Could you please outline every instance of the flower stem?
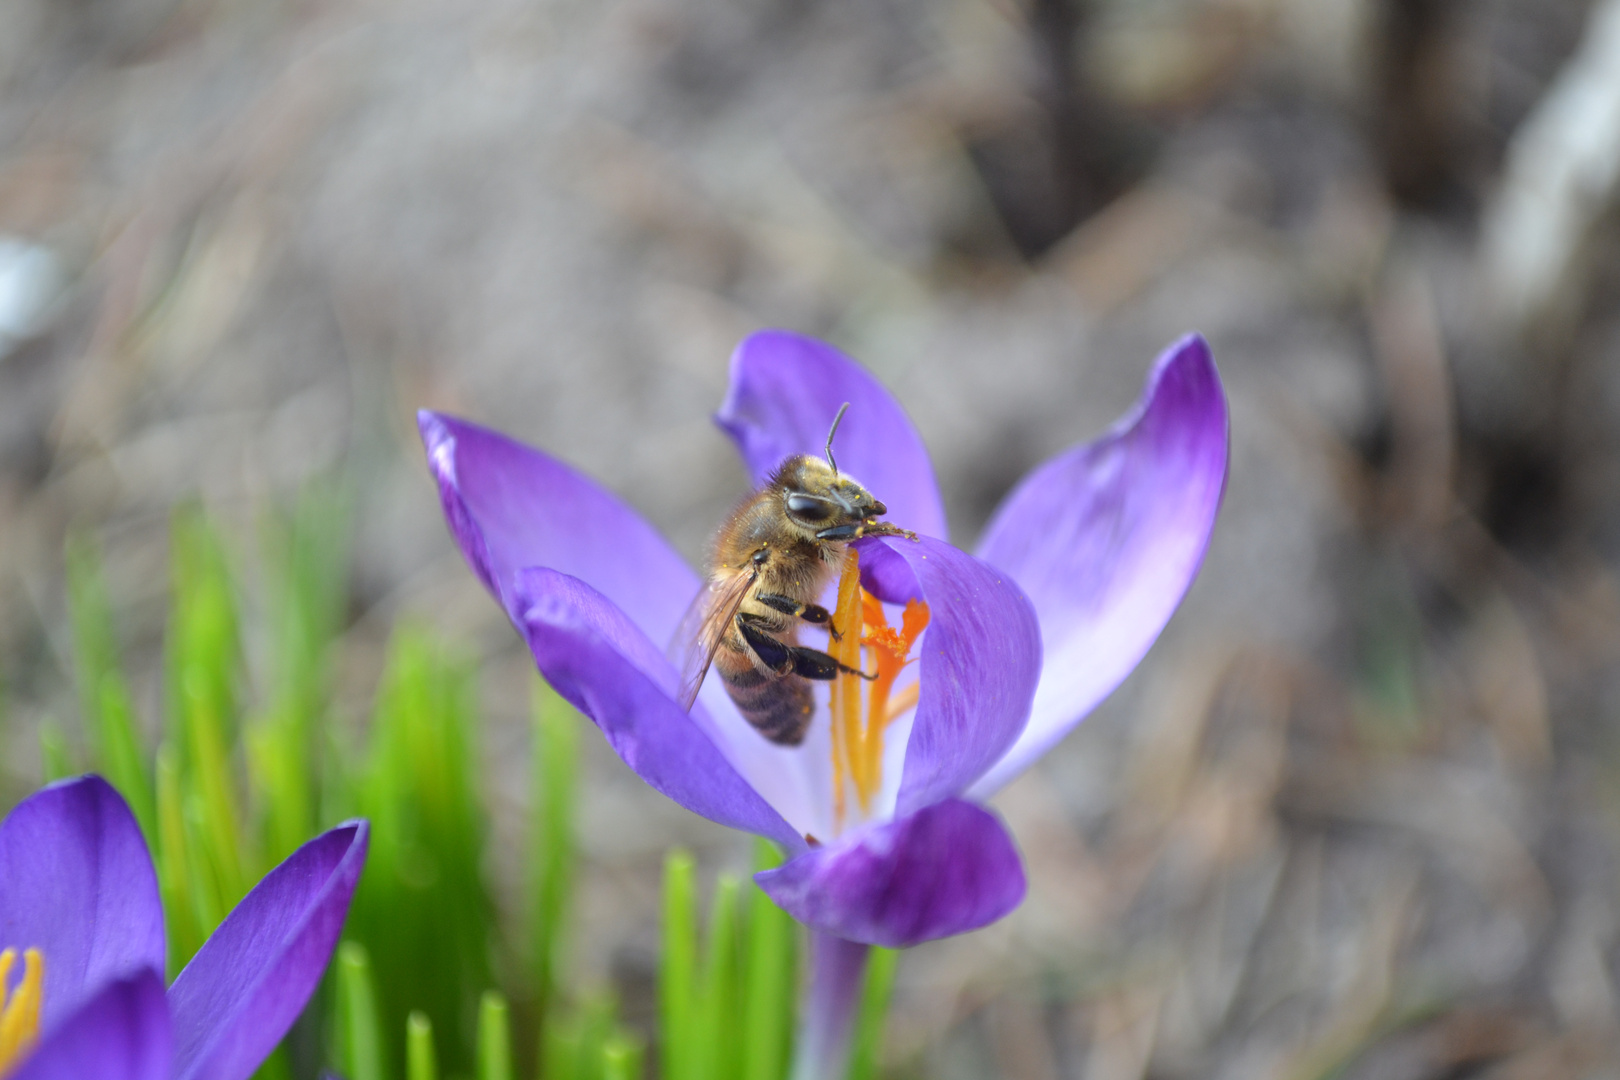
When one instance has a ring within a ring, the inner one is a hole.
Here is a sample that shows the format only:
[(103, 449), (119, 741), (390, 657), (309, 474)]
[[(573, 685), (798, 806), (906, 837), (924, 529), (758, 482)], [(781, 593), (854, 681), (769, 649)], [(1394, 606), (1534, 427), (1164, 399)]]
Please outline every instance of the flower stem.
[(870, 946), (811, 931), (811, 983), (796, 1048), (793, 1080), (843, 1080), (848, 1064), (850, 1041), (855, 1015), (860, 1006)]

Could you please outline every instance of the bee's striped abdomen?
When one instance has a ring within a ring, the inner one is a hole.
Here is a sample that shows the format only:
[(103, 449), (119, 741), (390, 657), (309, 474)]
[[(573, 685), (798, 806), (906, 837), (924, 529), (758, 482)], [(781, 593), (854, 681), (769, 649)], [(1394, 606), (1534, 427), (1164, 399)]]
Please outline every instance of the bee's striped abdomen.
[(716, 667), (725, 683), (729, 695), (747, 721), (767, 739), (780, 745), (797, 746), (804, 741), (813, 710), (813, 699), (808, 681), (793, 674), (779, 674), (762, 666), (744, 642), (728, 637), (716, 659)]

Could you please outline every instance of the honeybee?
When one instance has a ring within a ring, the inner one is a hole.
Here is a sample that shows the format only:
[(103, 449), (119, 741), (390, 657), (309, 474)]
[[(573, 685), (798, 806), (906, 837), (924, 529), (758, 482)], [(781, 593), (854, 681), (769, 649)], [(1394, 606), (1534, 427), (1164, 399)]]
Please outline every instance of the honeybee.
[(839, 473), (832, 451), (832, 439), (848, 406), (845, 402), (834, 419), (827, 438), (824, 461), (806, 454), (784, 459), (761, 489), (741, 504), (721, 528), (715, 541), (707, 585), (689, 612), (679, 639), (687, 645), (680, 702), (689, 711), (712, 662), (741, 713), (768, 741), (795, 747), (806, 737), (813, 706), (809, 680), (832, 680), (845, 667), (825, 652), (797, 644), (798, 624), (828, 625), (831, 614), (817, 602), (843, 560), (848, 542), (866, 536), (902, 536), (916, 541), (917, 534), (877, 520), (888, 508), (855, 480)]

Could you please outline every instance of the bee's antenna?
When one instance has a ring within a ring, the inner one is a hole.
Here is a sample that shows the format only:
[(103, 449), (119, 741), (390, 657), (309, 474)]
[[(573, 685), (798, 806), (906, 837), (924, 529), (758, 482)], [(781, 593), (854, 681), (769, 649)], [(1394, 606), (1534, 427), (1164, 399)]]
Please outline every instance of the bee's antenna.
[(845, 413), (850, 406), (850, 402), (845, 402), (841, 406), (832, 423), (827, 439), (825, 449), (825, 455), (836, 476), (838, 470), (831, 448), (834, 436)]

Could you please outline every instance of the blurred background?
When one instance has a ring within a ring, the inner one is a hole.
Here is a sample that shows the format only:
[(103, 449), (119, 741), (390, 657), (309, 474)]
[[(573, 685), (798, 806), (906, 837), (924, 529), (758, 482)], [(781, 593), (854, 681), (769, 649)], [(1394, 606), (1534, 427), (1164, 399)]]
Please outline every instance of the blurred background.
[[(751, 329), (778, 325), (826, 337), (866, 363), (904, 402), (934, 454), (957, 543), (969, 547), (1007, 487), (1040, 459), (1099, 431), (1132, 402), (1157, 351), (1189, 329), (1210, 339), (1231, 399), (1234, 444), (1227, 500), (1200, 580), (1145, 664), (1078, 732), (996, 801), (1024, 850), (1032, 890), (1018, 913), (987, 931), (911, 950), (902, 960), (887, 1060), (898, 1074), (950, 1078), (1570, 1078), (1620, 1075), (1620, 580), (1620, 1), (1595, 0), (6, 0), (0, 27), (0, 803), (39, 782), (41, 726), (78, 738), (62, 544), (72, 530), (98, 542), (142, 723), (158, 726), (173, 508), (200, 499), (239, 565), (249, 612), (267, 603), (251, 572), (261, 517), (317, 480), (347, 489), (352, 530), (332, 723), (364, 728), (393, 621), (417, 617), (476, 660), (493, 831), (486, 871), (506, 906), (527, 796), (529, 657), (448, 541), (411, 418), (428, 405), (507, 431), (567, 459), (631, 501), (695, 560), (747, 480), (710, 418), (723, 393), (730, 350)], [(617, 987), (633, 1024), (656, 962), (659, 866), (671, 844), (688, 844), (706, 870), (749, 866), (748, 842), (680, 811), (638, 783), (593, 736), (583, 748), (578, 979)]]

